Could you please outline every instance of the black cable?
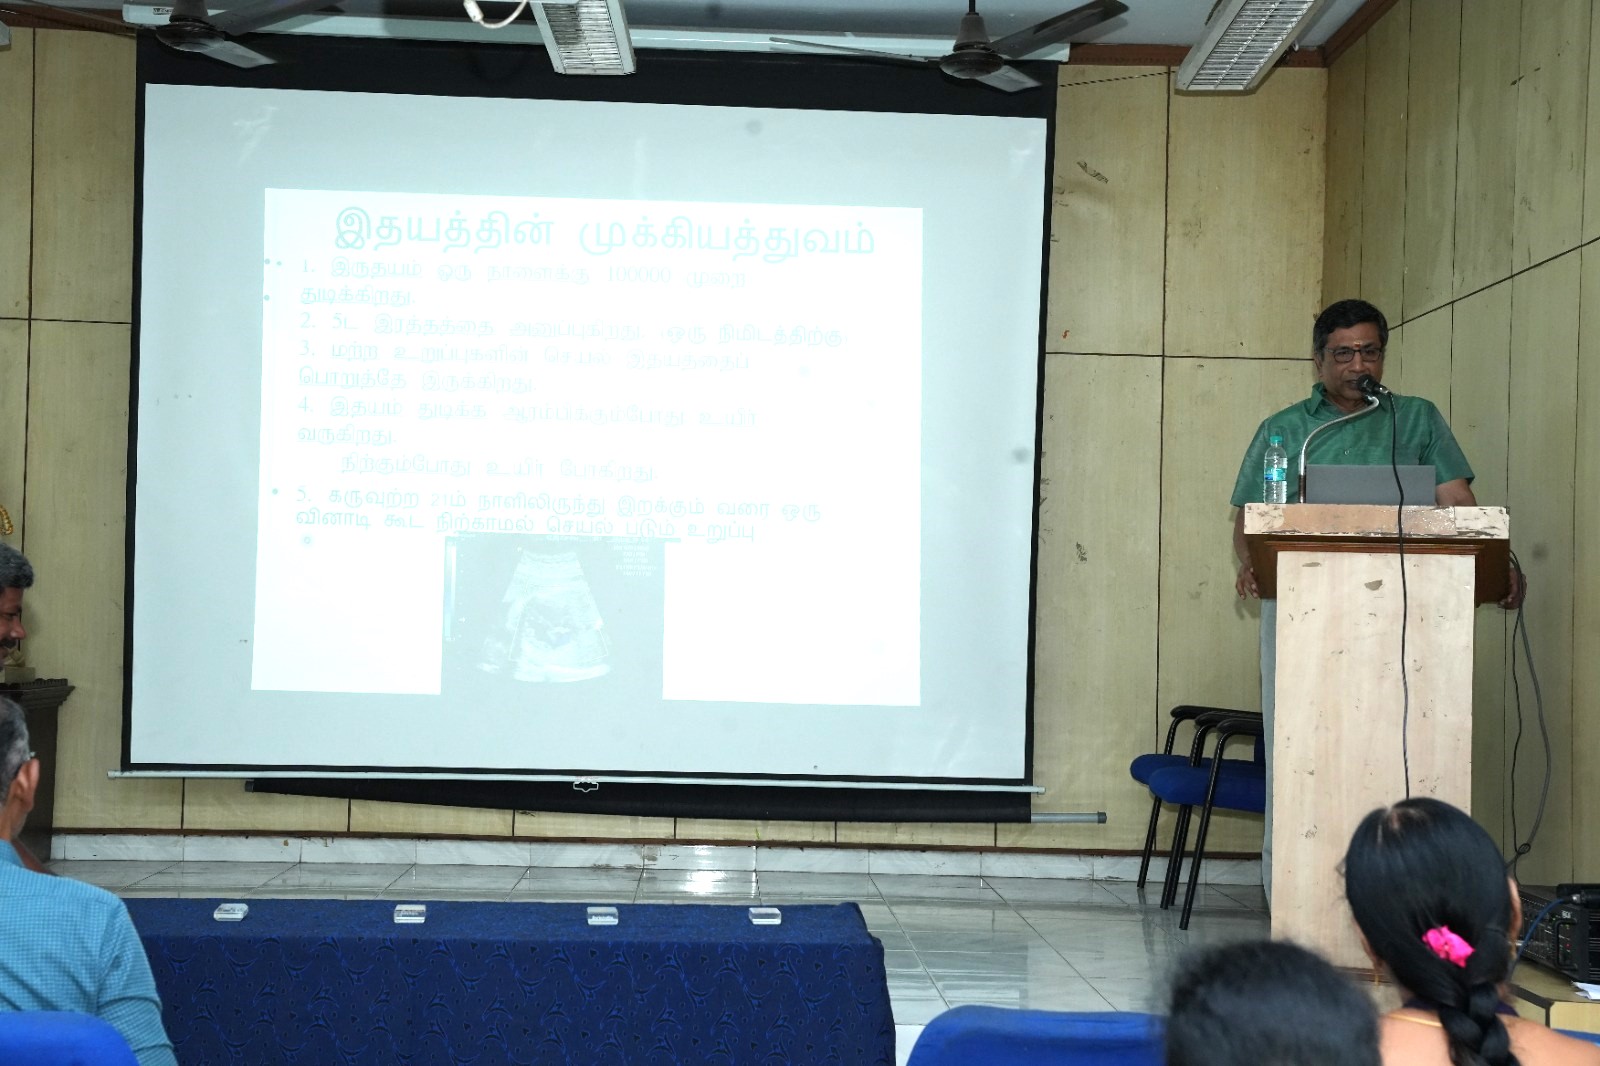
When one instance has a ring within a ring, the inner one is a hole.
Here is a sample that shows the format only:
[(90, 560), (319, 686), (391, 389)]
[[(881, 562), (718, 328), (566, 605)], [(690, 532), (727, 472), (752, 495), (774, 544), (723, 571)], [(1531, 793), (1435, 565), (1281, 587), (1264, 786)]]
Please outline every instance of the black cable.
[(1398, 446), (1396, 401), (1391, 393), (1388, 404), (1391, 417), (1391, 465), (1397, 491), (1397, 535), (1396, 542), (1400, 571), (1400, 580), (1402, 595), (1402, 609), (1400, 651), (1400, 673), (1403, 697), (1402, 724), (1402, 754), (1405, 790), (1405, 798), (1411, 798), (1411, 782), (1409, 770), (1409, 680), (1407, 662), (1407, 647), (1409, 604), (1407, 579), (1405, 565), (1404, 530), (1404, 490), (1398, 469), (1397, 456)]
[[(1526, 579), (1517, 557), (1513, 551), (1509, 557), (1524, 590), (1522, 602), (1518, 605), (1511, 643), (1511, 675), (1517, 719), (1509, 776), (1513, 855), (1507, 864), (1507, 871), (1515, 877), (1520, 859), (1530, 852), (1539, 831), (1546, 808), (1553, 769), (1553, 759), (1543, 701), (1524, 613), (1526, 598)], [(1527, 839), (1521, 843), (1515, 843), (1518, 835), (1517, 824), (1516, 783), (1517, 765), (1524, 724), (1517, 667), (1517, 641), (1520, 636), (1534, 693), (1537, 719), (1540, 728), (1545, 764), (1539, 799)]]

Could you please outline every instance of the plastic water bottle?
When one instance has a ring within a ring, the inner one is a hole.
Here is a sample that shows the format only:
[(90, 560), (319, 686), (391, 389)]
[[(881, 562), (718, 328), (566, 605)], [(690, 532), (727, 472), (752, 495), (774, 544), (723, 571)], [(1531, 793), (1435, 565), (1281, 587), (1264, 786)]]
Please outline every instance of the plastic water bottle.
[(1288, 459), (1281, 435), (1272, 435), (1269, 439), (1269, 446), (1265, 452), (1263, 476), (1264, 480), (1263, 499), (1266, 504), (1282, 504), (1287, 502), (1287, 477)]

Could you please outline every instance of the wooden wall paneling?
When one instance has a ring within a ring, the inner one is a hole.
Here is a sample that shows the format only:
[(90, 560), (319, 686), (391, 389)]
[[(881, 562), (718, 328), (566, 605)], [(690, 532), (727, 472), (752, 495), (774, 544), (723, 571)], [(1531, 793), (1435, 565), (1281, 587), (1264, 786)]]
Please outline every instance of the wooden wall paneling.
[(1364, 165), (1364, 123), (1367, 44), (1363, 38), (1345, 52), (1329, 71), (1326, 158), (1326, 190), (1322, 306), (1361, 293), (1362, 196)]
[[(1385, 359), (1383, 384), (1395, 391), (1424, 397), (1435, 403), (1448, 419), (1450, 412), (1452, 309), (1448, 306), (1406, 323), (1402, 328), (1392, 330), (1389, 349)], [(1387, 410), (1366, 417), (1387, 417)]]
[(1405, 276), (1401, 316), (1408, 321), (1448, 302), (1453, 294), (1454, 215), (1461, 18), (1460, 0), (1413, 0), (1410, 24), (1404, 223)]
[(1521, 45), (1517, 103), (1515, 194), (1513, 220), (1513, 268), (1520, 270), (1577, 246), (1582, 226), (1591, 0), (1538, 0), (1537, 17), (1524, 17), (1521, 22)]
[(1159, 574), (1162, 447), (1162, 359), (1130, 357), (1061, 355), (1047, 358), (1036, 620), (1033, 769), (1035, 783), (1048, 790), (1033, 800), (1033, 810), (1051, 812), (1108, 811), (1107, 825), (998, 825), (1001, 846), (1141, 847), (1149, 795), (1127, 776), (1128, 761), (1154, 747), (1165, 726), (1156, 706), (1156, 628)]
[(1168, 168), (1167, 283), (1165, 350), (1168, 355), (1280, 357), (1299, 354), (1320, 303), (1325, 180), (1326, 70), (1276, 70), (1257, 93), (1243, 97), (1175, 95), (1171, 101)]
[(836, 842), (843, 844), (875, 844), (898, 847), (919, 846), (940, 849), (952, 847), (983, 848), (994, 847), (996, 827), (993, 823), (877, 823), (839, 822)]
[(3, 540), (15, 548), (23, 546), (25, 530), (25, 469), (29, 323), (19, 319), (0, 319), (0, 503), (11, 516), (15, 532)]
[(125, 508), (128, 382), (130, 333), (126, 325), (37, 321), (33, 323), (28, 416), (28, 536), (24, 546), (37, 570), (37, 583), (27, 596), (30, 620), (29, 659), (42, 676), (67, 677), (76, 687), (61, 713), (54, 821), (63, 828), (178, 828), (181, 816), (181, 783), (174, 779), (109, 780), (105, 773), (120, 766), (123, 683)]
[[(1510, 410), (1511, 312), (1512, 284), (1507, 280), (1454, 304), (1450, 425), (1475, 473), (1474, 496), (1485, 506), (1506, 506), (1507, 460)], [(1473, 814), (1503, 845), (1510, 833), (1506, 807), (1507, 759), (1510, 748), (1506, 710), (1508, 618), (1499, 608), (1481, 606), (1476, 613), (1474, 656)], [(1510, 517), (1513, 546), (1519, 543), (1520, 515), (1513, 511)]]
[[(34, 30), (13, 27), (11, 48), (0, 59), (0, 144), (5, 148), (0, 153), (0, 318), (25, 318), (29, 311), (29, 268), (31, 225), (34, 50)], [(0, 405), (7, 401), (0, 392)]]
[[(1574, 880), (1571, 862), (1574, 818), (1572, 786), (1574, 561), (1574, 494), (1568, 490), (1576, 465), (1575, 442), (1580, 256), (1568, 254), (1513, 279), (1507, 500), (1513, 516), (1513, 544), (1531, 583), (1523, 615), (1535, 652), (1552, 746), (1553, 776), (1539, 841), (1519, 869), (1520, 878), (1537, 884)], [(1521, 836), (1528, 832), (1545, 767), (1530, 684), (1522, 684), (1522, 705), (1526, 726), (1518, 760), (1515, 816)]]
[(674, 832), (675, 839), (682, 841), (726, 841), (750, 844), (833, 843), (835, 836), (835, 822), (827, 822), (677, 818)]
[(33, 313), (38, 318), (110, 322), (131, 321), (132, 218), (134, 189), (134, 41), (125, 37), (73, 31), (39, 31), (35, 34), (37, 75), (33, 217)]
[(228, 830), (277, 833), (344, 833), (349, 825), (349, 801), (335, 798), (299, 796), (248, 792), (242, 779), (191, 778), (186, 780), (183, 792), (183, 829), (188, 830)]
[(1591, 17), (1585, 122), (1583, 220), (1581, 234), (1582, 240), (1588, 241), (1600, 235), (1600, 18), (1591, 8)]
[(519, 810), (514, 812), (513, 835), (519, 838), (592, 839), (633, 841), (638, 840), (670, 841), (674, 833), (674, 819), (670, 817), (656, 817), (535, 812)]
[(1405, 279), (1405, 225), (1410, 24), (1411, 0), (1401, 0), (1367, 35), (1367, 72), (1363, 159), (1361, 296), (1385, 311), (1393, 319), (1400, 321)]
[(1455, 294), (1458, 298), (1506, 278), (1511, 272), (1512, 220), (1516, 178), (1518, 49), (1510, 43), (1520, 40), (1521, 0), (1503, 0), (1495, 3), (1474, 5), (1471, 16), (1462, 20), (1459, 97), (1454, 258)]
[[(1581, 254), (1581, 314), (1579, 345), (1574, 485), (1580, 487), (1575, 494), (1575, 552), (1571, 585), (1574, 597), (1573, 716), (1572, 749), (1586, 754), (1600, 751), (1600, 636), (1600, 496), (1587, 488), (1600, 484), (1600, 251), (1586, 247)], [(1573, 808), (1581, 812), (1600, 808), (1600, 772), (1589, 758), (1578, 759), (1573, 771)], [(1600, 834), (1574, 830), (1572, 864), (1577, 876), (1588, 879), (1600, 866)]]
[(1231, 539), (1235, 511), (1229, 501), (1242, 458), (1261, 419), (1309, 394), (1313, 378), (1309, 356), (1298, 359), (1272, 360), (1168, 359), (1164, 391), (1158, 682), (1157, 706), (1161, 713), (1180, 703), (1197, 703), (1259, 710), (1258, 603), (1238, 600), (1234, 590), (1237, 567)]
[[(1240, 601), (1233, 590), (1237, 569), (1231, 540), (1234, 512), (1230, 499), (1242, 457), (1260, 420), (1307, 395), (1313, 379), (1309, 356), (1310, 324), (1300, 344), (1307, 356), (1283, 360), (1167, 359), (1163, 393), (1160, 591), (1156, 703), (1162, 716), (1174, 704), (1193, 703), (1253, 710), (1260, 709), (1259, 603)], [(1255, 850), (1261, 846), (1261, 819), (1234, 818), (1217, 825), (1214, 838), (1217, 850)], [(1129, 782), (1131, 801), (1148, 799)]]
[(350, 800), (349, 805), (349, 830), (354, 833), (402, 835), (509, 837), (513, 835), (514, 819), (512, 811), (359, 800)]
[(1080, 81), (1087, 72), (1062, 66), (1063, 83), (1059, 90), (1052, 202), (1046, 350), (1160, 354), (1162, 336), (1168, 75), (1166, 68), (1118, 68), (1124, 76), (1110, 81)]

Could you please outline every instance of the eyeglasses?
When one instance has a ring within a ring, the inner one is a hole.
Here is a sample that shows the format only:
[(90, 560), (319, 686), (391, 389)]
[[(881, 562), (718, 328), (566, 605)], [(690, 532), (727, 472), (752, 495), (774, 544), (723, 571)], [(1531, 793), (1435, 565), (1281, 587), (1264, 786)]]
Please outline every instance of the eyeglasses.
[(1381, 362), (1385, 354), (1385, 348), (1380, 345), (1370, 345), (1357, 347), (1343, 346), (1330, 349), (1324, 347), (1323, 352), (1332, 357), (1337, 364), (1348, 364), (1359, 354), (1366, 362)]

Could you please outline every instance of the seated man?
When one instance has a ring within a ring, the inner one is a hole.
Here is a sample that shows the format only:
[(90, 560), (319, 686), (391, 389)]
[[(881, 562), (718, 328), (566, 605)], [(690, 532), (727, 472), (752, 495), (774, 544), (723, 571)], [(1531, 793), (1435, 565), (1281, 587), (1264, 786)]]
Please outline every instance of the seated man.
[(41, 766), (31, 755), (23, 709), (8, 698), (0, 700), (0, 897), (0, 1010), (72, 1011), (95, 1015), (110, 1023), (125, 1037), (142, 1066), (175, 1066), (174, 1052), (161, 1023), (161, 1007), (144, 950), (122, 901), (105, 890), (76, 881), (36, 873), (23, 867), (13, 844), (34, 804)]

